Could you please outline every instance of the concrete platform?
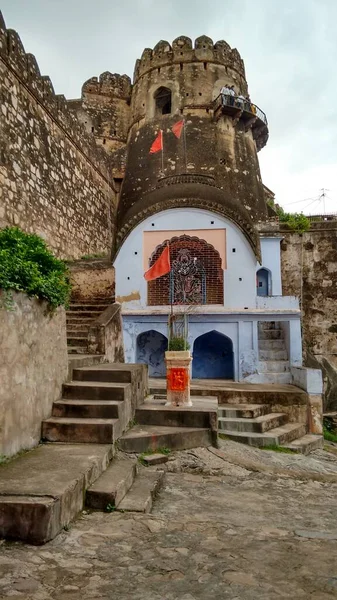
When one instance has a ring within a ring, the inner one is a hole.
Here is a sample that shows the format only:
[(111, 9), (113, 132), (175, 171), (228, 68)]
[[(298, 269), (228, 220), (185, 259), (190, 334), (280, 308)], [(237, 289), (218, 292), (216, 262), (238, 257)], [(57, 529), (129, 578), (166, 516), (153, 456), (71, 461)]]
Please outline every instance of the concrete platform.
[(177, 427), (141, 425), (136, 425), (126, 433), (119, 439), (119, 448), (126, 453), (140, 453), (151, 450), (152, 451), (166, 447), (172, 450), (188, 449), (198, 447), (206, 447), (212, 445), (212, 431), (208, 428), (197, 428)]
[(0, 536), (9, 539), (18, 539), (34, 544), (42, 544), (53, 538), (67, 525), (71, 522), (84, 505), (85, 491), (106, 469), (113, 455), (112, 445), (73, 444), (53, 444), (42, 445), (22, 456), (0, 467)]

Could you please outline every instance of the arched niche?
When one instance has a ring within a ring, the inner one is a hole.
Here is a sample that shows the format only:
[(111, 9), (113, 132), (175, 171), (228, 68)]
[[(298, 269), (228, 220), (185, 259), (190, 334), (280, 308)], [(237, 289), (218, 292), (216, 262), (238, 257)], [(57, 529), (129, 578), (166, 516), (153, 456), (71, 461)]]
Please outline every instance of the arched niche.
[(170, 89), (161, 85), (154, 93), (155, 109), (155, 117), (168, 114), (171, 114), (172, 110), (172, 93)]
[(148, 371), (149, 377), (165, 377), (166, 373), (165, 358), (165, 352), (168, 347), (168, 342), (167, 337), (155, 330), (151, 329), (142, 333), (137, 336), (136, 347), (136, 362), (148, 365)]
[(225, 335), (220, 333), (215, 330), (213, 330), (196, 338), (194, 342), (193, 348), (192, 377), (198, 379), (234, 379), (234, 361), (233, 344), (231, 339)]
[(257, 295), (260, 296), (272, 296), (272, 282), (271, 271), (264, 267), (258, 270), (256, 275)]

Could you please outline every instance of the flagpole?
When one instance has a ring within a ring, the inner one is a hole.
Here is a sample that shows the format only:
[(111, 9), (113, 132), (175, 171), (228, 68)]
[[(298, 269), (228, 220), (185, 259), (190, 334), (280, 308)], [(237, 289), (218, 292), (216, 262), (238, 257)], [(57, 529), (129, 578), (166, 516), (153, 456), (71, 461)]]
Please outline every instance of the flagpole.
[(162, 175), (164, 176), (164, 162), (163, 151), (164, 147), (163, 142), (163, 130), (159, 130), (161, 131), (161, 144), (162, 148), (161, 157)]
[(185, 173), (187, 173), (187, 156), (186, 139), (186, 123), (184, 118), (183, 120), (183, 139), (184, 151), (185, 169)]

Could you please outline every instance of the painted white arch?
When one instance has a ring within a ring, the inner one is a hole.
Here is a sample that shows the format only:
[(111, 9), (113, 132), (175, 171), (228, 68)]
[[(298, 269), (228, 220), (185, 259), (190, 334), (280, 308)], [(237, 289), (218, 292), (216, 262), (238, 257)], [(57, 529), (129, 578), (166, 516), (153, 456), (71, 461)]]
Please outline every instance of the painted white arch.
[(162, 232), (161, 241), (167, 239), (167, 232), (178, 232), (193, 236), (193, 231), (207, 230), (207, 241), (211, 240), (212, 230), (223, 230), (226, 242), (226, 267), (224, 271), (224, 306), (229, 309), (236, 309), (255, 308), (256, 302), (256, 271), (259, 266), (249, 243), (239, 228), (227, 219), (209, 211), (191, 208), (176, 208), (161, 212), (149, 217), (135, 227), (124, 242), (117, 255), (114, 262), (116, 273), (116, 300), (121, 302), (123, 309), (143, 309), (147, 307), (147, 285), (144, 279), (144, 265), (148, 264), (149, 256), (144, 256), (144, 232)]

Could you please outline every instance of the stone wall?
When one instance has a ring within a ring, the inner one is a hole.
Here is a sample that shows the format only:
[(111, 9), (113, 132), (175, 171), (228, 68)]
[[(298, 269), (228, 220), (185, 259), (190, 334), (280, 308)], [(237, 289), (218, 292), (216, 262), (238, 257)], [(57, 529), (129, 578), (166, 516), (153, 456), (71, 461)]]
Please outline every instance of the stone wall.
[(91, 260), (81, 260), (75, 261), (69, 264), (71, 276), (72, 290), (72, 302), (94, 302), (98, 300), (106, 300), (108, 304), (114, 302), (115, 290), (115, 271), (109, 259), (93, 259)]
[(288, 231), (282, 231), (284, 238), (281, 249), (283, 295), (296, 295), (300, 298), (303, 317), (303, 334), (304, 362), (307, 367), (322, 368), (324, 380), (324, 410), (337, 409), (337, 221), (323, 221), (312, 223), (310, 230), (302, 234), (292, 233)]
[(0, 13), (0, 194), (1, 198), (0, 217), (0, 226), (17, 225), (27, 231), (41, 234), (57, 255), (66, 258), (78, 258), (86, 254), (110, 252), (114, 228), (116, 197), (111, 185), (108, 158), (105, 152), (99, 149), (92, 134), (88, 135), (82, 126), (69, 109), (64, 96), (56, 96), (49, 78), (41, 76), (34, 56), (26, 54), (17, 32), (6, 29)]
[(41, 431), (41, 421), (50, 416), (53, 402), (61, 396), (62, 383), (67, 379), (68, 364), (66, 338), (65, 310), (59, 307), (52, 315), (48, 310), (48, 303), (28, 298), (25, 294), (13, 293), (13, 306), (10, 311), (0, 307), (0, 343), (1, 353), (0, 376), (0, 454), (11, 456), (21, 450), (31, 448), (39, 443)]

